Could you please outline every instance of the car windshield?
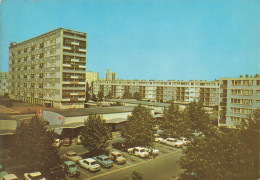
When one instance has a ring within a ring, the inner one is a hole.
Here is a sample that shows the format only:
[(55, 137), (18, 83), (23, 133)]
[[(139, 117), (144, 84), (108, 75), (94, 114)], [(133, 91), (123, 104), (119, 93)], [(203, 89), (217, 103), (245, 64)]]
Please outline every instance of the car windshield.
[(92, 162), (91, 165), (96, 165), (97, 163), (96, 162)]
[(102, 160), (107, 161), (109, 160), (109, 158), (105, 158)]
[(75, 164), (71, 164), (70, 166), (69, 164), (69, 168), (75, 168), (77, 166)]
[(140, 152), (145, 152), (145, 149), (141, 149)]
[(71, 158), (72, 157), (78, 156), (75, 154), (70, 154)]
[(43, 176), (42, 175), (34, 176), (28, 175), (28, 177), (32, 180), (39, 180), (43, 179)]

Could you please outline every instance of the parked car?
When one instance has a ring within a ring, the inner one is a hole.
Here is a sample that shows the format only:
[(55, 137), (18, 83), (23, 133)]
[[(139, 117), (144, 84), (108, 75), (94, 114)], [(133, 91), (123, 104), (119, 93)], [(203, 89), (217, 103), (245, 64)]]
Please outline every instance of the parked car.
[(165, 139), (162, 143), (170, 146), (174, 146), (173, 147), (175, 146), (175, 142), (177, 142), (177, 139), (175, 138), (169, 138)]
[(69, 160), (75, 162), (77, 162), (83, 158), (79, 156), (78, 156), (76, 152), (72, 151), (68, 151), (67, 153), (63, 155), (63, 157), (65, 160)]
[(66, 173), (70, 176), (74, 176), (78, 177), (80, 174), (80, 172), (75, 163), (76, 162), (71, 161), (68, 161), (64, 162), (64, 169)]
[(92, 158), (97, 161), (98, 165), (99, 164), (103, 167), (110, 168), (108, 167), (113, 167), (113, 161), (110, 160), (108, 156), (104, 155), (98, 155), (100, 156), (96, 156)]
[(0, 180), (3, 180), (3, 177), (9, 174), (7, 171), (4, 170), (0, 172)]
[(100, 166), (101, 165), (97, 164), (96, 160), (95, 160), (91, 158), (89, 158), (85, 159), (79, 160), (79, 165), (84, 168), (92, 172), (98, 171), (100, 170)]
[(39, 172), (25, 173), (24, 172), (24, 176), (25, 180), (46, 180), (41, 173), (42, 172), (37, 171)]
[(190, 141), (186, 138), (185, 137), (182, 137), (178, 139), (183, 142), (184, 146), (185, 145), (191, 142), (192, 141)]
[(72, 142), (70, 138), (64, 138), (62, 143), (64, 147), (65, 146), (69, 146), (73, 143)]
[(177, 140), (178, 141), (174, 142), (174, 147), (180, 148), (183, 147), (184, 143), (183, 141)]
[(151, 155), (159, 155), (159, 150), (154, 148), (149, 147), (145, 147), (146, 151)]
[(142, 158), (145, 158), (149, 156), (149, 154), (146, 150), (146, 148), (140, 147), (136, 147), (132, 148), (129, 148), (128, 151), (129, 154), (132, 154)]
[(18, 177), (14, 174), (8, 174), (4, 176), (3, 175), (3, 180), (18, 180)]
[(127, 145), (126, 147), (125, 143), (117, 142), (118, 143), (113, 143), (112, 146), (115, 150), (116, 149), (126, 152), (127, 152)]
[(126, 163), (126, 159), (121, 153), (117, 151), (113, 151), (109, 156), (110, 159), (114, 162), (118, 164), (125, 164)]
[(156, 142), (161, 143), (165, 140), (164, 139), (160, 137), (157, 137), (153, 140)]
[(66, 173), (66, 172), (63, 165), (61, 165), (50, 169), (48, 177), (48, 179), (59, 180), (65, 179)]
[(59, 148), (61, 145), (61, 140), (57, 138), (58, 139), (55, 139), (53, 144), (51, 144), (55, 147)]

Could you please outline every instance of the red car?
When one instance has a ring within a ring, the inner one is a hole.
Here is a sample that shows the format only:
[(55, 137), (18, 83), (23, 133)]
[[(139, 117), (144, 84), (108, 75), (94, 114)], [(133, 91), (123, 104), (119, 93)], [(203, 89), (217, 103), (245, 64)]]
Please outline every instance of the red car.
[(63, 140), (63, 144), (62, 142), (63, 146), (69, 146), (73, 143), (72, 142), (70, 138), (64, 138)]

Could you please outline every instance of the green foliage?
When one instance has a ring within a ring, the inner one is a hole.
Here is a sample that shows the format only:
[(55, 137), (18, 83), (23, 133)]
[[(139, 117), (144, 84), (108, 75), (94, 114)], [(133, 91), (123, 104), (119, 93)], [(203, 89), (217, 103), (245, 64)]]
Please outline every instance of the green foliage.
[(97, 102), (98, 100), (95, 94), (93, 94), (92, 97), (92, 101)]
[(85, 101), (86, 103), (91, 99), (90, 90), (89, 84), (87, 82), (86, 87), (86, 100)]
[(155, 121), (153, 116), (150, 110), (144, 107), (139, 104), (139, 105), (135, 107), (131, 115), (129, 116), (128, 117), (128, 121), (123, 131), (123, 133), (125, 137), (126, 144), (129, 146), (147, 146), (151, 145), (154, 139), (153, 135), (156, 131), (154, 125), (155, 127)]
[(111, 91), (110, 91), (106, 97), (108, 99), (112, 99), (113, 97), (113, 95)]
[(56, 134), (52, 131), (48, 131), (45, 127), (46, 123), (38, 118), (38, 116), (34, 116), (29, 122), (22, 121), (17, 127), (15, 136), (13, 144), (11, 151), (12, 155), (16, 157), (20, 162), (26, 165), (28, 172), (40, 171), (43, 173), (48, 173), (49, 169), (58, 165), (62, 162), (58, 154), (58, 150), (52, 146)]
[(163, 114), (163, 117), (161, 121), (159, 122), (160, 124), (160, 129), (167, 133), (168, 134), (173, 137), (177, 136), (182, 137), (180, 136), (185, 136), (188, 132), (188, 125), (184, 118), (183, 112), (181, 110), (178, 105), (177, 105), (172, 102), (171, 102), (170, 106), (166, 109), (165, 107)]
[(90, 115), (87, 120), (86, 122), (86, 126), (82, 129), (80, 133), (82, 141), (83, 146), (89, 150), (90, 154), (98, 154), (104, 152), (106, 147), (108, 146), (107, 141), (109, 138), (109, 131), (105, 121), (100, 116), (94, 115)]
[(133, 95), (133, 99), (135, 99), (139, 101), (142, 100), (143, 97), (142, 96), (140, 92), (136, 91)]
[(181, 168), (185, 169), (185, 172), (181, 175), (181, 179), (197, 179), (195, 180), (222, 179), (231, 180), (235, 179), (242, 180), (246, 179), (253, 180), (258, 178), (258, 163), (259, 141), (259, 132), (260, 112), (258, 109), (252, 117), (238, 125), (236, 129), (230, 129), (222, 127), (221, 128), (211, 125), (204, 129), (205, 135), (196, 137), (194, 141), (188, 145), (186, 149), (184, 149), (184, 155), (180, 161)]
[(203, 131), (207, 130), (207, 126), (211, 123), (209, 123), (209, 116), (206, 111), (207, 110), (204, 110), (203, 104), (202, 102), (198, 102), (194, 101), (190, 103), (189, 103), (184, 110), (183, 115), (185, 116), (183, 117), (186, 122), (186, 123), (189, 127), (189, 129), (193, 132), (197, 131), (198, 132), (205, 132)]
[(99, 101), (103, 101), (104, 95), (104, 91), (101, 90), (99, 91), (97, 96), (98, 96)]
[(124, 99), (132, 99), (132, 95), (129, 90), (130, 89), (125, 89), (122, 97)]

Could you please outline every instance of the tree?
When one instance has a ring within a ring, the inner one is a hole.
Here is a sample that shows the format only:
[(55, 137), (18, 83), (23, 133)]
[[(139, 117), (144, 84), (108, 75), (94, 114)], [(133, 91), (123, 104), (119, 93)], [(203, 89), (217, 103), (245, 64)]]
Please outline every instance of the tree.
[(111, 91), (109, 91), (108, 96), (107, 94), (106, 98), (109, 99), (113, 98), (113, 95)]
[(177, 105), (172, 102), (171, 103), (169, 107), (164, 109), (163, 116), (162, 120), (159, 122), (160, 126), (160, 129), (167, 133), (171, 136), (173, 137), (176, 136), (186, 136), (186, 135), (188, 132), (188, 126), (185, 120), (182, 112), (178, 105)]
[(61, 160), (59, 156), (58, 151), (55, 147), (52, 146), (52, 143), (54, 143), (54, 139), (56, 135), (53, 131), (46, 130), (46, 122), (40, 120), (36, 114), (29, 122), (22, 121), (18, 125), (16, 131), (14, 140), (13, 145), (11, 149), (12, 156), (14, 156), (22, 163), (26, 166), (28, 172), (40, 171), (43, 173), (48, 173), (50, 168), (55, 167), (61, 163)]
[(97, 98), (95, 94), (92, 94), (92, 101), (97, 102), (98, 99)]
[(144, 107), (139, 104), (139, 105), (135, 107), (131, 115), (129, 116), (128, 117), (128, 121), (123, 131), (123, 133), (125, 137), (126, 144), (129, 146), (147, 146), (151, 145), (154, 139), (153, 135), (156, 131), (155, 126), (155, 121), (153, 116), (150, 110)]
[(90, 88), (88, 83), (87, 81), (86, 88), (86, 98), (85, 102), (87, 103), (90, 99), (91, 97), (90, 92)]
[(101, 90), (97, 93), (99, 94), (97, 95), (99, 99), (99, 101), (103, 101), (104, 96), (104, 92), (105, 91)]
[(184, 155), (180, 161), (181, 168), (185, 169), (184, 173), (181, 174), (181, 179), (197, 179), (201, 180), (214, 179), (224, 179), (231, 180), (235, 179), (242, 180), (246, 179), (253, 180), (258, 178), (258, 163), (259, 141), (259, 132), (260, 112), (258, 109), (254, 114), (254, 116), (249, 118), (233, 129), (222, 127), (218, 127), (211, 125), (208, 126), (204, 136), (199, 136), (195, 138), (193, 142), (188, 145), (184, 151)]
[(132, 98), (132, 94), (130, 93), (129, 89), (125, 89), (122, 97), (124, 99), (131, 99)]
[(139, 101), (142, 100), (143, 97), (142, 96), (140, 92), (136, 91), (133, 95), (133, 98)]
[(190, 130), (194, 132), (196, 131), (203, 132), (208, 128), (206, 127), (210, 124), (209, 120), (209, 116), (203, 106), (203, 103), (199, 101), (200, 102), (194, 101), (190, 103), (189, 103), (184, 110), (184, 120), (185, 120), (187, 125), (188, 125)]
[(90, 154), (95, 155), (104, 152), (106, 147), (108, 146), (107, 141), (109, 138), (109, 131), (106, 122), (100, 116), (94, 115), (90, 115), (85, 123), (85, 127), (82, 129), (80, 133), (82, 141), (83, 146), (89, 150)]

